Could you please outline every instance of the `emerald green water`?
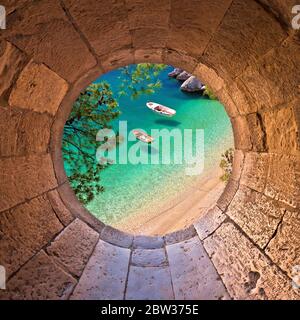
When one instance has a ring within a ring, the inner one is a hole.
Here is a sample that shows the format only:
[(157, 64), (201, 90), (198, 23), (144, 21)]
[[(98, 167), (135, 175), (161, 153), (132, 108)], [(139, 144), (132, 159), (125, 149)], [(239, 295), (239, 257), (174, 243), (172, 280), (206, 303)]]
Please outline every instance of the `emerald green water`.
[[(118, 128), (118, 121), (127, 121), (128, 131), (139, 128), (150, 134), (151, 129), (204, 129), (204, 172), (200, 176), (187, 176), (185, 171), (187, 164), (174, 164), (174, 160), (170, 165), (158, 164), (154, 165), (140, 164), (135, 165), (129, 163), (124, 165), (116, 163), (101, 172), (101, 184), (105, 187), (105, 191), (96, 196), (94, 200), (87, 205), (87, 209), (104, 223), (114, 225), (130, 215), (142, 212), (154, 211), (159, 208), (158, 203), (162, 203), (179, 193), (183, 192), (214, 168), (219, 166), (222, 152), (233, 146), (233, 139), (231, 125), (223, 106), (217, 101), (213, 101), (199, 96), (199, 94), (190, 94), (184, 93), (179, 89), (180, 84), (176, 79), (171, 79), (166, 75), (174, 68), (168, 67), (159, 77), (163, 84), (162, 88), (154, 94), (149, 96), (142, 96), (134, 101), (128, 96), (118, 98), (119, 106), (122, 113), (118, 120), (113, 123), (113, 128)], [(177, 113), (173, 118), (165, 118), (149, 110), (145, 105), (147, 101), (154, 101), (175, 109)], [(114, 92), (118, 92), (118, 84), (120, 73), (118, 69), (102, 76), (96, 82), (104, 80), (110, 84)], [(146, 146), (142, 152), (149, 154), (151, 148)], [(136, 142), (128, 142), (129, 149)], [(174, 151), (171, 147), (171, 155), (174, 155)]]

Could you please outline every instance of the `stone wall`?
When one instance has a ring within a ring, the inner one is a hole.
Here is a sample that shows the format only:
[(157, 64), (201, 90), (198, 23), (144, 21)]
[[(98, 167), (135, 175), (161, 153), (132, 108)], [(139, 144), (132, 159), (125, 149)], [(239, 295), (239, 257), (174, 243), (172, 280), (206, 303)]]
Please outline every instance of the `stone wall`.
[[(300, 265), (300, 113), (299, 109), (300, 81), (300, 43), (299, 32), (290, 29), (291, 9), (295, 1), (267, 0), (186, 1), (172, 0), (135, 0), (113, 1), (97, 0), (4, 1), (8, 11), (7, 30), (0, 30), (0, 182), (0, 264), (7, 268), (7, 290), (0, 292), (0, 298), (22, 299), (133, 298), (182, 299), (186, 298), (205, 299), (300, 299), (299, 292), (291, 287), (293, 265)], [(69, 186), (64, 172), (61, 154), (61, 138), (64, 124), (74, 101), (82, 89), (104, 72), (134, 62), (162, 62), (180, 67), (194, 74), (211, 87), (224, 105), (232, 122), (236, 147), (234, 169), (230, 182), (215, 207), (191, 228), (160, 238), (134, 237), (106, 226), (88, 213), (77, 200)]]

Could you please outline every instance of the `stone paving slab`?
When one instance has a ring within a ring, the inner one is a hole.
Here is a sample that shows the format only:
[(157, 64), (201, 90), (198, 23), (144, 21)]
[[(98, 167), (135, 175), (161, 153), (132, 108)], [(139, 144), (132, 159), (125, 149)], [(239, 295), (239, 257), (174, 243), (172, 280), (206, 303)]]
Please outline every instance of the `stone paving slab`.
[(219, 229), (211, 236), (204, 240), (204, 246), (222, 279), (229, 293), (233, 299), (289, 299), (300, 300), (300, 295), (293, 291), (291, 279), (286, 276), (255, 246), (231, 223), (223, 223)]
[(92, 252), (99, 237), (99, 234), (79, 219), (77, 219), (73, 222), (59, 234), (47, 249), (48, 254), (52, 256), (56, 260), (64, 266), (68, 271), (70, 273), (79, 277), (81, 274)]
[(131, 260), (131, 264), (135, 266), (144, 267), (159, 267), (167, 265), (167, 260), (166, 253), (164, 248), (160, 248), (162, 249), (137, 249), (133, 250)]
[(182, 241), (189, 239), (195, 236), (196, 235), (196, 231), (193, 225), (191, 225), (191, 226), (183, 230), (179, 230), (166, 235), (165, 237), (165, 241), (167, 245), (168, 245), (181, 242)]
[(67, 299), (72, 291), (77, 281), (68, 274), (57, 265), (53, 261), (44, 251), (41, 251), (15, 274), (7, 284), (7, 291), (0, 290), (0, 299), (27, 300), (42, 300), (49, 299), (54, 300)]
[(131, 266), (130, 268), (127, 287), (125, 299), (128, 300), (170, 300), (174, 298), (172, 287), (170, 271), (168, 267), (141, 267)]
[(164, 241), (163, 237), (156, 236), (156, 237), (149, 236), (145, 236), (139, 235), (140, 236), (135, 236), (133, 240), (133, 248), (153, 249), (155, 249), (162, 248), (164, 245)]
[(293, 268), (300, 264), (300, 212), (293, 212), (287, 211), (284, 216), (282, 221), (274, 238), (270, 242), (266, 249), (266, 253), (270, 256), (272, 260), (278, 264), (281, 268), (287, 272), (290, 277), (293, 277)]
[(281, 220), (285, 210), (279, 207), (278, 204), (273, 201), (262, 194), (243, 186), (237, 192), (226, 213), (232, 219), (241, 227), (250, 238), (262, 248), (265, 247), (272, 237), (277, 227)]
[(226, 217), (223, 213), (218, 207), (215, 207), (211, 209), (198, 220), (194, 225), (200, 239), (202, 240), (204, 239), (218, 228), (222, 222), (226, 219)]
[(230, 298), (221, 280), (201, 243), (199, 238), (197, 236), (183, 242), (167, 246), (166, 248), (168, 256), (174, 290), (175, 299), (192, 300), (211, 300), (228, 299)]
[(86, 266), (78, 284), (71, 297), (72, 300), (120, 300), (124, 298), (125, 287), (128, 269), (130, 254), (130, 250), (125, 248), (118, 247), (103, 241), (99, 240), (91, 257)]
[(133, 240), (133, 236), (131, 235), (114, 228), (109, 226), (105, 226), (102, 231), (100, 236), (102, 240), (106, 241), (114, 245), (122, 247), (127, 248), (131, 247)]

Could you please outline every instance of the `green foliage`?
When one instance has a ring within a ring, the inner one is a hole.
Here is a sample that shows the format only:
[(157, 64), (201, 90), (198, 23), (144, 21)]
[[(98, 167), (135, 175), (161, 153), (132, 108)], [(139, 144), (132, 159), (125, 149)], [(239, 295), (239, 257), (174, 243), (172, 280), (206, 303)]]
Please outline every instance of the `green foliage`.
[(234, 149), (232, 148), (230, 148), (223, 153), (221, 157), (220, 165), (219, 165), (222, 170), (223, 170), (223, 174), (220, 178), (222, 181), (227, 182), (229, 181), (230, 176), (232, 172), (233, 159), (234, 155)]
[(162, 87), (162, 84), (158, 77), (160, 74), (167, 66), (163, 64), (140, 63), (135, 66), (127, 66), (122, 68), (121, 76), (119, 78), (121, 83), (119, 87), (119, 96), (130, 95), (132, 99), (136, 99), (142, 95), (145, 94), (149, 95), (154, 93)]
[(217, 100), (217, 98), (211, 90), (211, 89), (206, 86), (206, 89), (204, 90), (203, 95), (207, 96), (209, 99), (213, 100)]
[(65, 125), (62, 145), (63, 149), (63, 155), (66, 169), (69, 180), (72, 187), (80, 201), (85, 204), (91, 201), (96, 194), (104, 190), (100, 183), (100, 173), (107, 165), (97, 164), (96, 159), (96, 135), (99, 129), (110, 128), (110, 122), (115, 119), (120, 115), (119, 107), (117, 102), (114, 98), (110, 86), (105, 82), (92, 84), (83, 91), (75, 102), (71, 113)]

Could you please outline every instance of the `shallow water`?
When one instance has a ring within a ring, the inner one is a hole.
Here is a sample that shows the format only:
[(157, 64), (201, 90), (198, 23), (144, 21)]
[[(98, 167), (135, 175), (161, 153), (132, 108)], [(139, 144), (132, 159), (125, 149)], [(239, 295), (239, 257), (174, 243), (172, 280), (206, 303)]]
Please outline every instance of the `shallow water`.
[[(200, 176), (188, 176), (185, 169), (189, 164), (174, 164), (173, 160), (170, 165), (158, 164), (153, 165), (145, 164), (114, 164), (101, 172), (101, 184), (105, 187), (105, 191), (95, 198), (87, 207), (95, 216), (105, 223), (113, 225), (132, 214), (139, 212), (154, 212), (159, 209), (159, 205), (187, 189), (214, 168), (218, 167), (221, 159), (221, 153), (233, 146), (233, 139), (230, 121), (223, 107), (218, 101), (214, 101), (201, 97), (197, 94), (189, 94), (181, 92), (178, 80), (168, 78), (167, 74), (171, 71), (173, 67), (169, 67), (159, 75), (164, 86), (154, 94), (149, 96), (142, 96), (134, 101), (128, 96), (118, 98), (120, 109), (122, 113), (118, 120), (114, 122), (113, 127), (118, 129), (118, 121), (127, 121), (128, 131), (133, 129), (140, 128), (151, 134), (151, 129), (179, 129), (182, 133), (184, 129), (204, 129), (204, 170)], [(173, 118), (165, 118), (149, 110), (145, 105), (147, 101), (154, 101), (175, 109), (177, 113)], [(111, 84), (112, 90), (117, 92), (120, 71), (116, 70), (100, 77), (96, 82), (104, 80)], [(150, 146), (145, 145), (142, 150), (143, 154), (150, 158)], [(157, 152), (161, 158), (161, 140), (156, 149), (152, 147), (152, 152)], [(178, 156), (178, 149), (173, 149), (171, 143), (171, 161), (176, 152)], [(194, 146), (188, 147), (195, 152), (195, 131), (193, 138)], [(136, 142), (128, 142), (128, 148), (132, 147)], [(120, 149), (127, 147), (121, 144)]]

